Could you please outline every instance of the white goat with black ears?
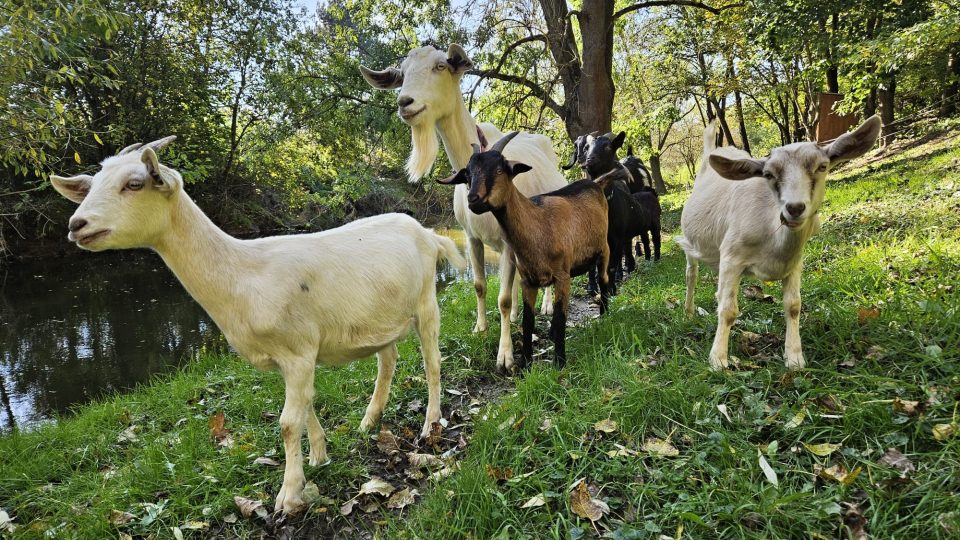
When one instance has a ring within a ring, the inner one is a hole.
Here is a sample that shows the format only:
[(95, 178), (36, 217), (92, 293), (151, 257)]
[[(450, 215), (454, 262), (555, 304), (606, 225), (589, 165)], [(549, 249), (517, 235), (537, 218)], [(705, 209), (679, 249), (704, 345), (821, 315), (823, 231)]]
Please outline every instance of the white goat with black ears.
[[(503, 137), (503, 133), (490, 123), (477, 124), (465, 106), (460, 89), (461, 76), (474, 65), (460, 45), (453, 44), (445, 54), (429, 45), (411, 50), (399, 68), (391, 67), (378, 72), (361, 66), (361, 72), (370, 85), (379, 89), (400, 89), (397, 101), (399, 115), (412, 129), (412, 150), (407, 163), (407, 171), (411, 181), (417, 181), (431, 169), (439, 150), (437, 133), (442, 140), (454, 172), (465, 168), (473, 152), (473, 143), (485, 148)], [(501, 282), (498, 300), (501, 322), (497, 367), (503, 373), (513, 368), (513, 345), (510, 335), (510, 321), (517, 318), (520, 304), (513, 299), (518, 291), (514, 255), (504, 238), (502, 229), (490, 213), (478, 215), (468, 210), (467, 187), (460, 185), (454, 190), (454, 212), (467, 237), (477, 299), (477, 318), (474, 332), (481, 332), (487, 329), (485, 301), (486, 281), (484, 266), (484, 243), (500, 253), (500, 272)], [(550, 139), (542, 135), (520, 133), (504, 153), (507, 159), (520, 160), (532, 167), (532, 171), (518, 175), (514, 180), (514, 186), (527, 197), (556, 190), (568, 184), (559, 170), (559, 162)], [(541, 309), (544, 314), (552, 313), (552, 290), (546, 288)]]
[(712, 369), (719, 370), (728, 367), (728, 345), (730, 330), (738, 315), (737, 297), (741, 275), (747, 272), (763, 280), (782, 280), (784, 313), (786, 321), (785, 363), (788, 368), (799, 369), (805, 366), (799, 331), (800, 279), (804, 244), (820, 227), (818, 212), (824, 198), (826, 177), (832, 167), (866, 153), (875, 143), (881, 127), (880, 117), (874, 115), (854, 131), (846, 134), (823, 148), (812, 142), (800, 142), (773, 149), (766, 159), (754, 159), (744, 151), (731, 147), (715, 148), (716, 120), (705, 128), (702, 164), (691, 195), (682, 210), (681, 225), (684, 235), (676, 238), (687, 257), (685, 309), (691, 316), (694, 312), (694, 297), (699, 261), (719, 266), (717, 297), (718, 325), (709, 359)]
[(302, 430), (306, 422), (312, 466), (327, 462), (325, 434), (313, 409), (315, 364), (338, 366), (377, 353), (378, 371), (374, 392), (360, 427), (366, 431), (378, 421), (386, 403), (398, 355), (396, 344), (414, 327), (419, 335), (428, 385), (428, 404), (422, 432), (425, 436), (440, 417), (440, 389), (439, 314), (435, 286), (436, 265), (440, 258), (464, 268), (466, 264), (452, 240), (437, 235), (407, 215), (389, 214), (358, 220), (342, 227), (318, 233), (241, 240), (233, 238), (214, 225), (184, 191), (180, 173), (159, 163), (157, 153), (175, 138), (170, 136), (142, 147), (138, 143), (105, 160), (96, 176), (82, 175), (69, 178), (51, 176), (52, 185), (65, 197), (80, 204), (69, 222), (69, 239), (89, 251), (143, 247), (155, 250), (223, 332), (230, 345), (258, 369), (278, 369), (285, 381), (285, 400), (280, 420), (286, 458), (283, 482), (276, 499), (276, 511), (293, 512), (302, 506), (301, 494), (305, 482), (301, 444)]

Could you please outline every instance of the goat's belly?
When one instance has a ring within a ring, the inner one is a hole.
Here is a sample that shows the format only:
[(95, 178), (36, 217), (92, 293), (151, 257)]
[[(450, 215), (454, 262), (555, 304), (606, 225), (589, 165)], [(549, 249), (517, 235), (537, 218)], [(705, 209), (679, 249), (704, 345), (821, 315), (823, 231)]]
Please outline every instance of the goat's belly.
[(408, 334), (413, 324), (413, 319), (409, 319), (405, 323), (389, 328), (382, 328), (378, 329), (355, 327), (348, 328), (346, 332), (339, 335), (329, 335), (322, 338), (317, 355), (317, 362), (324, 365), (335, 366), (343, 365), (359, 359), (368, 357), (394, 343)]
[(794, 266), (790, 265), (767, 262), (763, 264), (756, 264), (748, 266), (743, 272), (747, 274), (758, 278), (764, 281), (778, 281), (783, 279), (792, 272)]

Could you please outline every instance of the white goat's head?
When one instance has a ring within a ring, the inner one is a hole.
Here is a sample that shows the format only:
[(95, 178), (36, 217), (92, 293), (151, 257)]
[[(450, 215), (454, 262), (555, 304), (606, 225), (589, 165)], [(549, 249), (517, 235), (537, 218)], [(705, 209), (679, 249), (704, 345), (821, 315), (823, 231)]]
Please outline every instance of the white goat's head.
[(852, 132), (843, 135), (824, 148), (812, 142), (795, 143), (773, 149), (768, 157), (763, 159), (732, 159), (713, 153), (709, 158), (710, 165), (721, 176), (730, 180), (743, 180), (756, 177), (764, 177), (778, 199), (781, 222), (788, 227), (795, 228), (802, 226), (806, 220), (817, 213), (823, 201), (826, 176), (833, 166), (866, 153), (874, 144), (880, 132), (881, 122), (879, 116), (873, 116)]
[(397, 101), (399, 117), (411, 127), (412, 135), (412, 151), (407, 163), (407, 171), (411, 181), (415, 181), (427, 173), (435, 161), (439, 148), (436, 136), (436, 125), (439, 120), (449, 116), (464, 106), (460, 88), (461, 76), (474, 65), (460, 45), (452, 44), (445, 54), (429, 45), (411, 50), (399, 68), (390, 67), (378, 72), (361, 66), (360, 71), (369, 84), (375, 88), (386, 90), (400, 88)]
[(157, 153), (174, 140), (176, 136), (170, 136), (145, 145), (139, 143), (126, 147), (115, 156), (108, 158), (101, 163), (101, 170), (94, 175), (80, 175), (67, 178), (51, 175), (51, 182), (59, 194), (80, 205), (69, 221), (68, 239), (82, 248), (94, 251), (151, 246), (169, 225), (170, 215), (169, 208), (182, 186), (182, 178), (178, 172), (159, 163)]

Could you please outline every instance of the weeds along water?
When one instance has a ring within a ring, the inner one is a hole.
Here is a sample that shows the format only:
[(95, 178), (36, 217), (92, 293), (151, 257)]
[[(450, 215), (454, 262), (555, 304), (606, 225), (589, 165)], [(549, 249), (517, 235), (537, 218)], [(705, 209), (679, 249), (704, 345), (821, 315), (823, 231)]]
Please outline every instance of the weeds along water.
[[(524, 376), (508, 379), (493, 375), (497, 334), (473, 335), (473, 284), (461, 281), (446, 287), (440, 298), (444, 429), (434, 441), (416, 443), (411, 433), (422, 420), (426, 391), (416, 340), (405, 340), (380, 434), (360, 435), (356, 430), (374, 384), (375, 361), (358, 362), (341, 369), (317, 369), (315, 407), (328, 435), (331, 464), (305, 471), (315, 488), (312, 506), (295, 517), (243, 516), (234, 496), (270, 504), (281, 482), (283, 453), (276, 416), (282, 404), (282, 382), (278, 374), (258, 372), (233, 355), (205, 351), (176, 375), (162, 377), (131, 393), (83, 407), (56, 425), (0, 438), (0, 508), (14, 520), (16, 537), (101, 538), (123, 536), (185, 537), (494, 538), (837, 538), (865, 533), (874, 538), (957, 538), (960, 533), (960, 438), (956, 435), (960, 384), (960, 138), (955, 133), (834, 175), (828, 186), (822, 232), (806, 246), (801, 333), (809, 368), (793, 374), (782, 365), (783, 321), (779, 286), (745, 279), (743, 285), (763, 287), (740, 300), (741, 315), (730, 342), (739, 367), (727, 373), (709, 372), (706, 359), (715, 327), (715, 271), (704, 269), (695, 300), (708, 314), (689, 319), (682, 312), (684, 259), (670, 241), (659, 264), (642, 264), (612, 303), (610, 313), (570, 332), (567, 369), (557, 372), (547, 361), (537, 361)], [(663, 198), (665, 233), (676, 232), (683, 194)], [(388, 494), (360, 493), (373, 476), (389, 484)], [(223, 432), (211, 439), (211, 419), (224, 412)], [(496, 306), (496, 285), (491, 282), (487, 306)], [(536, 334), (546, 336), (546, 319), (541, 319)], [(542, 359), (552, 357), (544, 339)]]

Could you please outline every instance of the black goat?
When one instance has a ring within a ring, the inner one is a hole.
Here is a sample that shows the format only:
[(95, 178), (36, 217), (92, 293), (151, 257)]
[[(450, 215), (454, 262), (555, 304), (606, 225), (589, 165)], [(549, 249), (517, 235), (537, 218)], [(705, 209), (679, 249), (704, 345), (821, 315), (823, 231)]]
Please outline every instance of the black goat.
[(641, 160), (633, 155), (632, 147), (628, 147), (628, 155), (621, 160), (617, 160), (617, 151), (623, 146), (625, 139), (625, 132), (620, 132), (616, 137), (611, 133), (598, 136), (594, 133), (580, 136), (574, 141), (574, 151), (569, 164), (563, 167), (564, 171), (572, 168), (574, 164), (580, 164), (588, 178), (596, 179), (615, 168), (625, 168), (628, 172), (625, 182), (632, 194), (644, 190), (653, 190), (652, 177)]
[[(661, 256), (661, 215), (662, 211), (657, 193), (652, 189), (646, 189), (631, 195), (640, 208), (638, 213), (639, 231), (643, 247), (643, 253), (641, 253), (641, 242), (636, 243), (636, 256), (643, 255), (646, 261), (651, 259), (650, 237), (652, 237), (654, 252), (654, 260), (659, 261)], [(633, 257), (627, 257), (627, 269), (630, 273), (634, 270)]]

